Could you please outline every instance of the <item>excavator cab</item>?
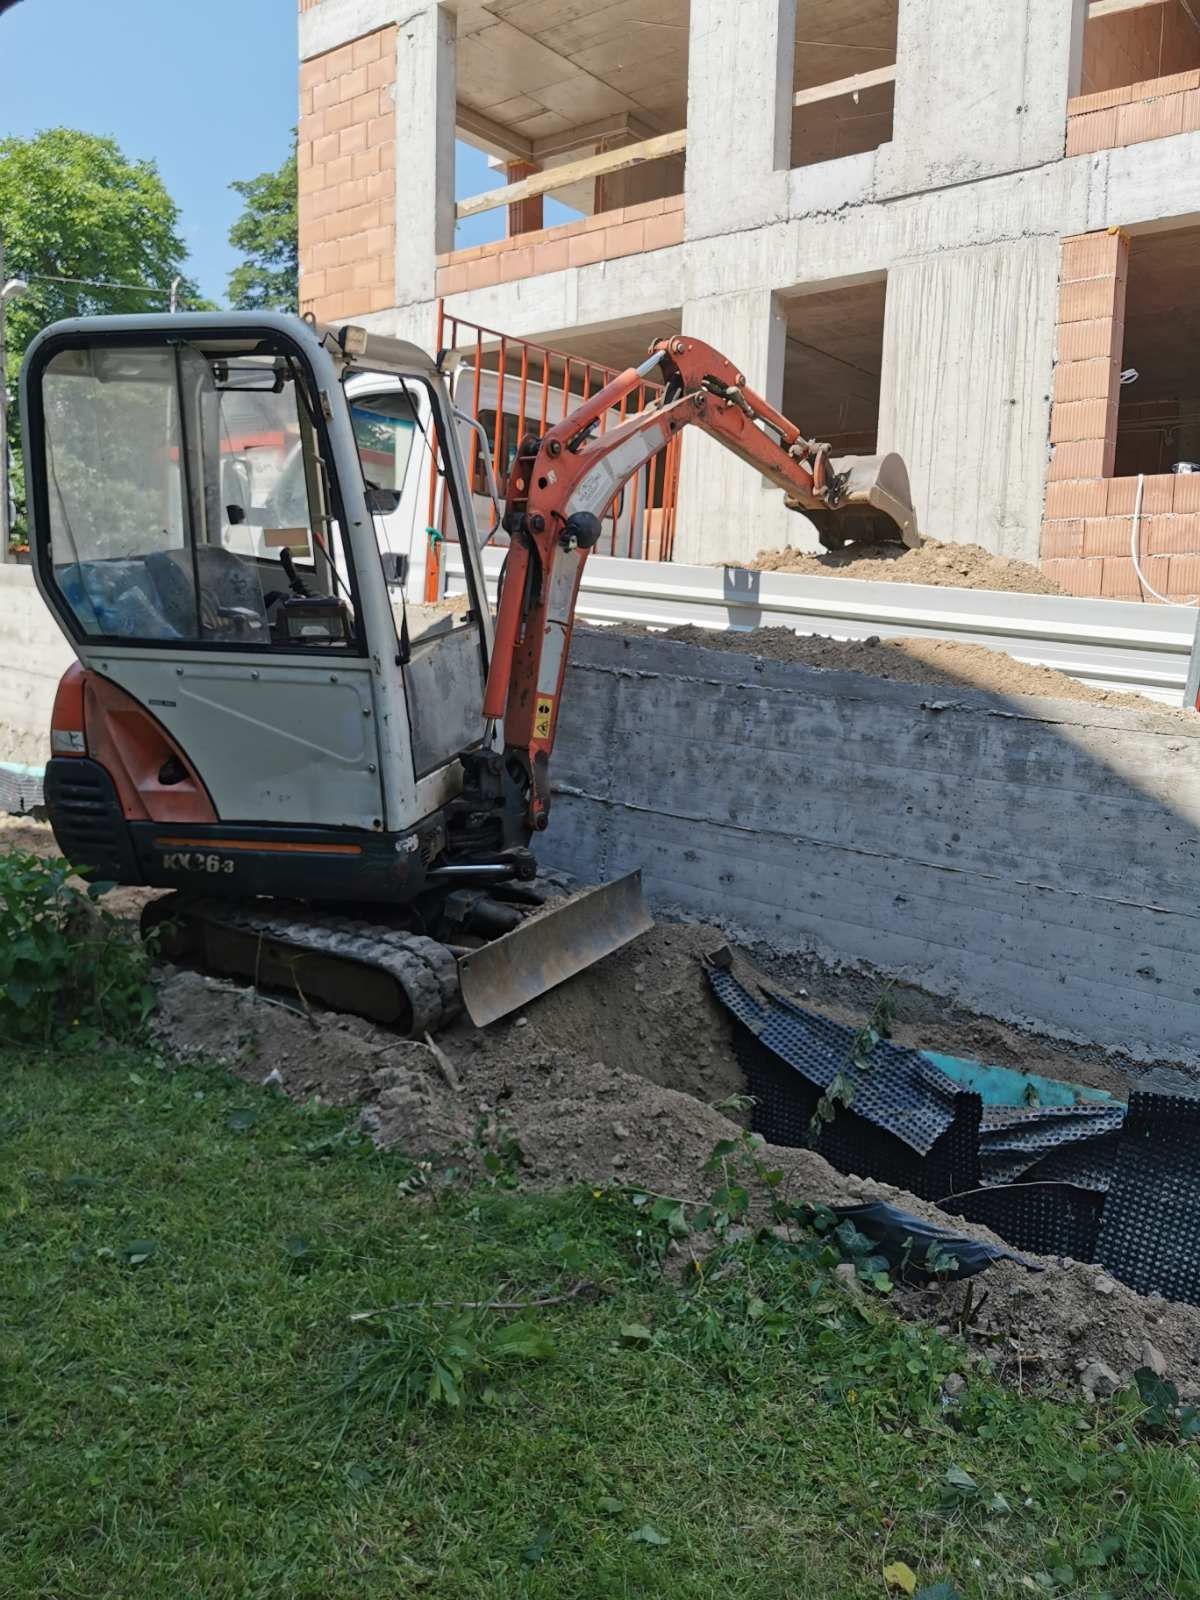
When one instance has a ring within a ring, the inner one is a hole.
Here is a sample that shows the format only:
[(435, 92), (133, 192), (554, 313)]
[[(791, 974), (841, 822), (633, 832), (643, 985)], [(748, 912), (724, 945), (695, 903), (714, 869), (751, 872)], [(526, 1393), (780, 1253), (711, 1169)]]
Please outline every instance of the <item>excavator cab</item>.
[[(90, 676), (90, 691), (123, 711), (94, 710), (120, 760), (123, 809), (135, 824), (185, 820), (203, 827), (351, 829), (369, 836), (407, 837), (450, 799), (460, 781), (459, 756), (485, 741), (481, 703), (491, 641), (491, 625), (444, 387), (430, 359), (398, 341), (370, 339), (372, 368), (426, 393), (453, 516), (458, 516), (472, 606), (433, 638), (414, 649), (383, 576), (373, 510), (379, 493), (367, 482), (340, 383), (348, 372), (365, 370), (366, 338), (355, 360), (333, 339), (289, 317), (210, 316), (91, 320), (52, 327), (30, 349), (23, 383), (37, 584)], [(139, 750), (176, 754), (199, 778), (190, 808), (126, 748), (136, 727)], [(269, 892), (278, 872), (260, 873), (263, 852), (247, 852), (220, 869), (243, 892)], [(153, 825), (127, 843), (152, 883), (172, 874)]]

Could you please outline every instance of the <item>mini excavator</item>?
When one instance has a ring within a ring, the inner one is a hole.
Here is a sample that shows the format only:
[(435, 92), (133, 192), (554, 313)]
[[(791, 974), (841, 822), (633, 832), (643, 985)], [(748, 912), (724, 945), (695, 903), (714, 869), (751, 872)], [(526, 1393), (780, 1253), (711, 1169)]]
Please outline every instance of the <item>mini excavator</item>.
[[(413, 345), (351, 325), (324, 327), (275, 313), (88, 318), (51, 325), (30, 345), (21, 374), (21, 399), (35, 582), (78, 657), (57, 688), (44, 794), (62, 853), (94, 878), (175, 891), (148, 904), (145, 918), (168, 956), (360, 1014), (421, 1038), (463, 1008), (482, 1027), (620, 947), (650, 925), (637, 876), (549, 901), (530, 844), (551, 818), (550, 766), (583, 567), (624, 484), (683, 428), (693, 424), (760, 471), (833, 549), (850, 540), (919, 543), (904, 464), (895, 455), (839, 461), (748, 388), (741, 372), (715, 350), (685, 335), (656, 340), (645, 363), (620, 375), (541, 436), (522, 439), (509, 475), (503, 526), (510, 538), (493, 621), (455, 414), (440, 365)], [(381, 452), (360, 452), (344, 384), (364, 372), (392, 382), (437, 466), (464, 565), (469, 607), (416, 634), (389, 589), (376, 524), (396, 502), (366, 474)], [(665, 384), (654, 404), (613, 425), (621, 401), (656, 368)], [(287, 469), (250, 478), (241, 465), (249, 429)]]

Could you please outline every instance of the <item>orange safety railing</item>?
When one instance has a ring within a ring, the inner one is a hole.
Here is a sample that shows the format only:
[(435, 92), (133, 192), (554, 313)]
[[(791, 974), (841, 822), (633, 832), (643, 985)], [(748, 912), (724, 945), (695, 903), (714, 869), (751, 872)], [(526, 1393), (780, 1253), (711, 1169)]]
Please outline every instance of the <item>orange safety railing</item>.
[[(543, 433), (619, 373), (603, 363), (488, 329), (446, 313), (444, 302), (438, 301), (437, 347), (457, 408), (481, 422), (487, 436), (492, 469), (502, 500), (506, 493), (508, 472), (520, 439), (527, 433)], [(675, 437), (666, 449), (646, 463), (607, 510), (597, 554), (670, 561), (674, 543), (681, 439)], [(444, 485), (433, 462), (429, 479), (428, 529), (431, 546), (426, 566), (425, 600), (434, 602), (440, 597), (441, 543), (458, 538)], [(662, 392), (662, 383), (646, 378), (601, 420), (601, 432), (656, 403)], [(480, 469), (480, 435), (471, 429), (464, 444), (469, 480), (476, 497), (488, 494)]]

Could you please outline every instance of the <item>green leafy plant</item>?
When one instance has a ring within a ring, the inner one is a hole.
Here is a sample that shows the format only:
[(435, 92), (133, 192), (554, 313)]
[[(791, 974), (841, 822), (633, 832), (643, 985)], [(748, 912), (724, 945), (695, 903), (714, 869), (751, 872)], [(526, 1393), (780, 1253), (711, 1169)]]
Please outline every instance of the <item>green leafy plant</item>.
[(1152, 1368), (1143, 1367), (1136, 1370), (1133, 1375), (1138, 1394), (1145, 1409), (1140, 1419), (1140, 1426), (1150, 1434), (1179, 1438), (1187, 1443), (1200, 1439), (1200, 1410), (1192, 1406), (1181, 1406), (1179, 1393), (1175, 1384), (1168, 1379), (1159, 1376)]
[(888, 983), (880, 993), (868, 1018), (851, 1042), (846, 1061), (837, 1071), (817, 1104), (809, 1125), (810, 1142), (816, 1144), (826, 1124), (834, 1120), (839, 1106), (848, 1110), (853, 1102), (857, 1080), (856, 1075), (870, 1070), (872, 1052), (881, 1039), (889, 1038), (894, 1010), (892, 995), (893, 984)]
[(418, 1406), (459, 1408), (475, 1398), (489, 1404), (496, 1399), (495, 1382), (518, 1364), (551, 1360), (557, 1352), (546, 1331), (529, 1319), (496, 1325), (483, 1308), (439, 1321), (429, 1312), (417, 1311), (402, 1320), (373, 1321), (361, 1323), (371, 1343), (358, 1354), (340, 1392), (351, 1406), (368, 1405), (381, 1408), (385, 1414)]
[(507, 1122), (503, 1110), (480, 1117), (475, 1129), (474, 1142), (481, 1154), (484, 1169), (493, 1183), (500, 1187), (513, 1189), (519, 1186), (521, 1169), (525, 1162), (525, 1154), (518, 1140)]
[(154, 1005), (147, 950), (119, 920), (96, 903), (111, 885), (93, 882), (84, 890), (73, 884), (74, 870), (64, 861), (19, 851), (0, 857), (0, 1036), (9, 1042), (45, 1044), (68, 1035), (91, 1043), (104, 1034), (126, 1038), (139, 1030)]
[(682, 1240), (694, 1232), (712, 1232), (723, 1238), (730, 1228), (744, 1222), (749, 1212), (754, 1188), (772, 1199), (772, 1215), (780, 1211), (773, 1199), (783, 1176), (782, 1169), (770, 1169), (761, 1157), (766, 1141), (758, 1134), (743, 1129), (737, 1136), (717, 1141), (706, 1160), (703, 1171), (720, 1179), (705, 1201), (693, 1201), (635, 1190), (630, 1195), (633, 1208), (641, 1213), (636, 1238), (641, 1252), (659, 1260), (672, 1241)]

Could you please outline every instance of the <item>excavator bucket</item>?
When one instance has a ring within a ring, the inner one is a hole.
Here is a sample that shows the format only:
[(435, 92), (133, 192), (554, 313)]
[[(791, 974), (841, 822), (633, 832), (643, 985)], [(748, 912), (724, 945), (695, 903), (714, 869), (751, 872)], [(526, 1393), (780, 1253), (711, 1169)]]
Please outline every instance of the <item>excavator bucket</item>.
[(816, 527), (821, 544), (828, 550), (837, 550), (851, 542), (864, 545), (901, 544), (910, 548), (919, 547), (922, 542), (912, 504), (907, 470), (901, 457), (894, 452), (872, 457), (848, 457), (829, 462), (829, 471), (847, 475), (842, 502), (836, 509), (814, 511), (787, 501), (793, 509), (800, 509)]
[(484, 1027), (519, 1008), (616, 951), (654, 925), (641, 894), (640, 872), (635, 871), (610, 883), (583, 892), (527, 920), (520, 927), (459, 959), (459, 973), (463, 1005), (475, 1026)]

